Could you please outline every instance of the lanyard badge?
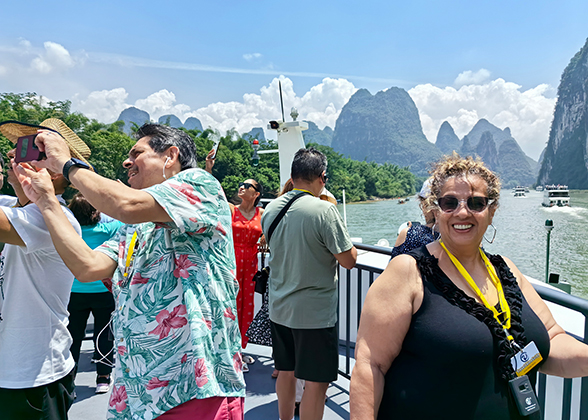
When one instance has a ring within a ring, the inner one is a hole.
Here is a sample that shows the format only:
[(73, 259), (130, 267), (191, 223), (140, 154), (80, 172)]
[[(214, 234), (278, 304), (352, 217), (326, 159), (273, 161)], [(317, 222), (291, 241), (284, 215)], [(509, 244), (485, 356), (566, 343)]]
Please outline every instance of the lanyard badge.
[(511, 359), (511, 363), (514, 371), (517, 377), (509, 381), (509, 386), (514, 400), (521, 415), (526, 416), (539, 411), (540, 407), (532, 386), (526, 374), (543, 359), (534, 342), (530, 342), (528, 345), (518, 351)]
[(511, 358), (511, 363), (515, 372), (517, 376), (523, 376), (532, 369), (539, 363), (542, 361), (542, 357), (537, 348), (534, 342), (531, 342)]

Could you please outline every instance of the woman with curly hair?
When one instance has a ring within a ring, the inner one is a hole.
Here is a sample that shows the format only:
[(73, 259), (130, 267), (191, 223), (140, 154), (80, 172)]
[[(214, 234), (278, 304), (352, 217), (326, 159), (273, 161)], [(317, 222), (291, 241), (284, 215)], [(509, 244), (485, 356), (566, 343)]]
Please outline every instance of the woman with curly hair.
[(557, 376), (572, 377), (588, 375), (588, 347), (568, 334), (557, 324), (546, 305), (526, 278), (508, 258), (486, 253), (480, 245), (499, 205), (500, 181), (479, 159), (463, 158), (454, 153), (440, 161), (432, 171), (431, 192), (423, 205), (434, 212), (440, 238), (429, 244), (394, 258), (369, 290), (362, 313), (356, 348), (356, 363), (352, 374), (350, 395), (351, 419), (433, 418), (438, 419), (505, 419), (534, 418), (540, 414), (538, 404), (533, 398), (523, 399), (525, 406), (518, 407), (511, 393), (524, 388), (532, 393), (538, 371)]

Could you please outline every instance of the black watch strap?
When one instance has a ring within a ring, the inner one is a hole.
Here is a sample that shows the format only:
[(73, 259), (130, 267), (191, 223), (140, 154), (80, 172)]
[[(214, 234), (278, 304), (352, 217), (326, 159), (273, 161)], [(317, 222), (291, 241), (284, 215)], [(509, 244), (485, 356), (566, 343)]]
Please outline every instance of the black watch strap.
[(72, 167), (77, 167), (86, 169), (90, 169), (90, 165), (87, 163), (79, 159), (75, 158), (72, 158), (64, 164), (62, 171), (62, 173), (65, 178), (68, 182), (72, 182), (69, 179), (69, 171), (70, 171)]

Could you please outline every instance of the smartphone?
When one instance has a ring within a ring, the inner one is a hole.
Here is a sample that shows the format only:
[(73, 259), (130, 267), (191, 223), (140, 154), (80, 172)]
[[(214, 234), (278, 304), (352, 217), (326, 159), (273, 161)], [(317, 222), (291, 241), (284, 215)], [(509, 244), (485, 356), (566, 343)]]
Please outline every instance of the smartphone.
[(213, 139), (214, 142), (212, 150), (214, 151), (214, 153), (212, 157), (213, 160), (214, 158), (215, 160), (218, 149), (218, 148), (220, 144), (220, 140), (221, 140), (220, 136), (216, 135)]
[(40, 151), (35, 143), (36, 133), (31, 135), (18, 137), (16, 151), (14, 161), (18, 163), (22, 162), (39, 161), (45, 158), (45, 153)]

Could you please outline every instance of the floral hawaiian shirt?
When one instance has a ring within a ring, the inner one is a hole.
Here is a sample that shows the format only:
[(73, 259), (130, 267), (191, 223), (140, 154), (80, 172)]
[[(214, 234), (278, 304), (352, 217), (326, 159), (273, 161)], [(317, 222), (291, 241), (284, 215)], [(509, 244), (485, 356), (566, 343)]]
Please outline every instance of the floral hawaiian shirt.
[[(223, 191), (218, 181), (202, 169), (188, 169), (160, 184), (145, 189), (166, 211), (173, 221), (169, 223), (146, 223), (123, 226), (115, 237), (97, 249), (119, 263), (111, 283), (117, 307), (113, 316), (113, 329), (117, 354), (114, 383), (108, 409), (108, 418), (153, 419), (176, 406), (195, 398), (202, 399), (216, 396), (245, 397), (245, 387), (240, 358), (241, 338), (235, 314), (238, 285), (235, 278), (235, 263), (231, 227), (231, 213)], [(132, 236), (137, 232), (135, 247), (131, 246)], [(129, 248), (135, 248), (129, 259)]]

